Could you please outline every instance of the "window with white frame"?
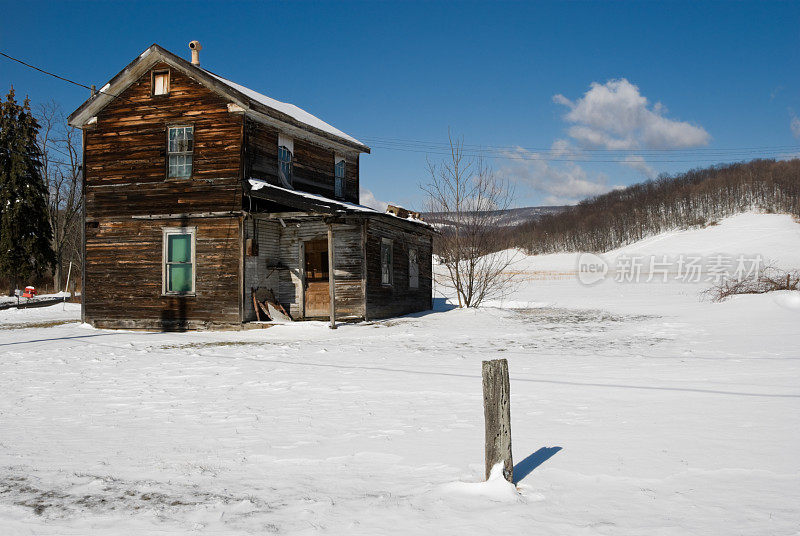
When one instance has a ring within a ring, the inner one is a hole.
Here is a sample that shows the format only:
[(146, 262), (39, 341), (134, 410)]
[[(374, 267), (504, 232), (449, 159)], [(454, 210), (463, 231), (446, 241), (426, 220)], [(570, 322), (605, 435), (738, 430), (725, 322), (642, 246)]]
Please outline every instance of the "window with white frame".
[(417, 289), (419, 286), (419, 269), (417, 251), (416, 249), (409, 249), (408, 257), (409, 263), (408, 272), (409, 270), (409, 289)]
[(169, 71), (153, 71), (152, 88), (152, 95), (165, 95), (169, 94), (170, 88), (170, 76)]
[(192, 172), (193, 150), (193, 126), (177, 126), (168, 128), (168, 178), (187, 178), (191, 176)]
[(293, 172), (292, 168), (293, 164), (293, 138), (279, 134), (278, 141), (279, 177), (284, 186), (291, 189), (293, 186)]
[(340, 199), (344, 198), (345, 170), (345, 158), (336, 154), (335, 159), (334, 173), (335, 181), (335, 197)]
[(393, 244), (392, 240), (386, 238), (382, 238), (381, 243), (381, 283), (384, 285), (393, 285)]
[(163, 294), (186, 295), (195, 294), (195, 239), (196, 229), (192, 227), (163, 228)]

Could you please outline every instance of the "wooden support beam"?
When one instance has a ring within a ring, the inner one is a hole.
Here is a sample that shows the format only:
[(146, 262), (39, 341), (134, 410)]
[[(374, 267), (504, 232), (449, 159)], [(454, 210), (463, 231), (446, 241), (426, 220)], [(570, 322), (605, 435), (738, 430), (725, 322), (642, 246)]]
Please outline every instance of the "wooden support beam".
[(335, 316), (335, 266), (334, 262), (335, 258), (334, 249), (334, 241), (333, 228), (332, 224), (328, 224), (327, 241), (328, 239), (328, 263), (329, 285), (330, 313), (330, 329), (336, 329)]
[(219, 211), (217, 212), (185, 213), (161, 214), (133, 215), (129, 217), (134, 220), (152, 220), (175, 219), (213, 218), (222, 217), (240, 216), (244, 213), (241, 211)]
[(510, 386), (507, 359), (482, 361), (482, 371), (485, 423), (485, 474), (488, 481), (492, 468), (498, 463), (503, 463), (503, 475), (506, 480), (513, 483), (513, 466), (511, 442), (510, 411)]

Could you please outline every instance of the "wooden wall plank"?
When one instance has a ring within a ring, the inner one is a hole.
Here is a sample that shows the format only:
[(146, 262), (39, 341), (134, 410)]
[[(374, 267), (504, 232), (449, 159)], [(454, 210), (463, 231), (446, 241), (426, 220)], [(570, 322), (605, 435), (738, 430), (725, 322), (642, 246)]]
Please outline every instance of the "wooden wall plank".
[[(413, 231), (391, 223), (385, 219), (372, 218), (367, 222), (365, 246), (366, 280), (366, 311), (368, 318), (383, 318), (432, 309), (432, 236), (430, 230)], [(381, 283), (381, 238), (389, 238), (393, 244), (393, 284), (388, 286)], [(413, 248), (417, 250), (419, 269), (419, 284), (417, 290), (409, 287), (408, 251)]]
[[(294, 139), (293, 170), (293, 185), (296, 189), (333, 198), (335, 193), (334, 168), (336, 151), (332, 148), (318, 145), (302, 139)], [(278, 129), (247, 118), (246, 123), (245, 153), (247, 160), (245, 167), (247, 176), (264, 180), (278, 186), (282, 185), (278, 177)], [(348, 153), (343, 155), (346, 161), (345, 172), (345, 201), (359, 203), (358, 154)]]
[[(107, 327), (126, 327), (125, 321), (137, 321), (140, 327), (159, 329), (184, 321), (187, 327), (200, 327), (212, 323), (239, 324), (239, 300), (238, 291), (240, 243), (238, 217), (188, 219), (184, 221), (168, 220), (125, 220), (101, 219), (96, 227), (87, 232), (86, 251), (86, 268), (87, 288), (84, 295), (87, 321)], [(163, 227), (196, 226), (196, 295), (189, 297), (162, 296)]]
[[(241, 209), (241, 184), (240, 177), (242, 116), (228, 113), (227, 101), (180, 72), (172, 69), (170, 94), (166, 96), (151, 96), (150, 70), (98, 113), (97, 123), (85, 132), (85, 157), (87, 219), (138, 214), (186, 212), (185, 207), (191, 204), (193, 212)], [(194, 124), (193, 177), (186, 179), (167, 179), (167, 126), (178, 124)], [(153, 70), (164, 69), (167, 65), (156, 65)]]
[[(85, 268), (84, 303), (86, 320), (105, 327), (143, 327), (157, 329), (183, 326), (190, 327), (240, 323), (241, 242), (238, 216), (179, 220), (137, 219), (133, 217), (163, 214), (242, 211), (241, 165), (243, 116), (228, 113), (227, 101), (173, 68), (169, 96), (151, 96), (150, 70), (98, 113), (96, 125), (85, 130)], [(183, 225), (196, 226), (196, 297), (162, 297), (162, 228)], [(167, 179), (167, 126), (175, 124), (194, 124), (193, 174), (187, 179)], [(168, 67), (157, 64), (156, 70)]]

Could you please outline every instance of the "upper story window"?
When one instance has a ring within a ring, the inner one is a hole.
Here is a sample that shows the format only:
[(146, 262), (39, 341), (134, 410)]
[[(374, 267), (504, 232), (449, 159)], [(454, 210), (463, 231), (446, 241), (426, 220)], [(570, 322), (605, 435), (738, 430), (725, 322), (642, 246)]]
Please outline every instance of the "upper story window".
[(154, 71), (152, 81), (152, 95), (165, 95), (169, 94), (170, 88), (170, 75), (169, 71)]
[(345, 169), (345, 158), (336, 154), (335, 159), (334, 173), (335, 179), (335, 198), (344, 198)]
[(191, 176), (192, 172), (193, 144), (193, 126), (177, 126), (168, 128), (168, 178), (187, 178)]
[(292, 164), (293, 156), (293, 138), (279, 134), (278, 142), (279, 178), (285, 187), (292, 188), (293, 182)]

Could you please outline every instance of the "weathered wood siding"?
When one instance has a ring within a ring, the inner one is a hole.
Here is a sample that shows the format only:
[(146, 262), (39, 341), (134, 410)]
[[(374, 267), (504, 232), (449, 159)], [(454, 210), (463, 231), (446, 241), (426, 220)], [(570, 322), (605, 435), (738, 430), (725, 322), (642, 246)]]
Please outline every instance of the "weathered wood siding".
[[(86, 129), (85, 148), (87, 218), (112, 217), (140, 214), (192, 213), (241, 209), (241, 161), (243, 116), (227, 112), (227, 101), (180, 72), (172, 68), (170, 94), (165, 96), (151, 96), (151, 73), (146, 73), (100, 112), (93, 127)], [(194, 125), (194, 148), (192, 177), (187, 179), (167, 179), (167, 126)], [(154, 66), (157, 71), (168, 66)]]
[[(417, 229), (401, 221), (391, 222), (388, 216), (383, 218), (373, 218), (366, 221), (365, 238), (365, 259), (367, 271), (366, 288), (366, 311), (368, 319), (383, 318), (432, 309), (432, 237), (430, 231)], [(383, 285), (381, 281), (381, 246), (382, 238), (392, 239), (393, 251), (393, 285)], [(417, 249), (419, 271), (418, 288), (412, 289), (409, 284), (409, 249)]]
[(359, 317), (365, 318), (365, 297), (363, 255), (362, 234), (362, 226), (358, 224), (333, 224), (334, 237), (335, 291), (336, 313), (337, 318)]
[[(360, 224), (347, 224), (337, 223), (333, 225), (335, 259), (334, 263), (336, 282), (336, 309), (338, 318), (353, 317), (364, 318), (363, 255)], [(280, 271), (279, 300), (294, 318), (303, 318), (303, 254), (302, 245), (305, 241), (327, 239), (327, 225), (320, 220), (314, 221), (305, 220), (300, 222), (294, 221), (287, 222), (287, 227), (281, 229), (280, 245), (281, 263), (284, 269)]]
[[(200, 327), (214, 323), (240, 323), (241, 238), (239, 217), (142, 220), (134, 216), (240, 211), (242, 207), (241, 164), (243, 117), (228, 112), (227, 101), (173, 68), (170, 72), (170, 93), (166, 96), (151, 96), (151, 70), (130, 86), (98, 114), (96, 124), (85, 130), (86, 276), (84, 291), (86, 319), (99, 326), (160, 328), (184, 320), (188, 327)], [(196, 297), (162, 297), (162, 227), (196, 225)], [(171, 125), (194, 125), (193, 171), (191, 178), (167, 179), (167, 128)], [(167, 69), (167, 65), (156, 65), (155, 70)]]
[[(318, 145), (305, 140), (295, 138), (293, 142), (294, 147), (293, 162), (293, 185), (295, 189), (334, 198), (335, 190), (334, 170), (336, 150)], [(248, 177), (262, 179), (278, 186), (282, 185), (278, 177), (278, 129), (247, 118), (245, 125), (245, 172)], [(345, 201), (359, 203), (359, 163), (357, 153), (339, 153), (345, 157)]]
[[(163, 329), (214, 327), (221, 324), (239, 324), (239, 300), (238, 291), (240, 248), (238, 217), (204, 218), (178, 220), (119, 220), (108, 218), (99, 219), (97, 227), (86, 227), (86, 275), (87, 287), (84, 296), (87, 320), (99, 327)], [(183, 297), (162, 296), (163, 227), (196, 226), (196, 295)]]
[(257, 319), (252, 298), (252, 288), (263, 288), (272, 289), (275, 295), (279, 300), (279, 279), (282, 268), (280, 264), (280, 237), (281, 225), (277, 221), (265, 218), (261, 215), (253, 214), (244, 221), (245, 238), (254, 239), (258, 250), (257, 255), (245, 256), (244, 269), (244, 278), (243, 315), (244, 321), (251, 321)]

